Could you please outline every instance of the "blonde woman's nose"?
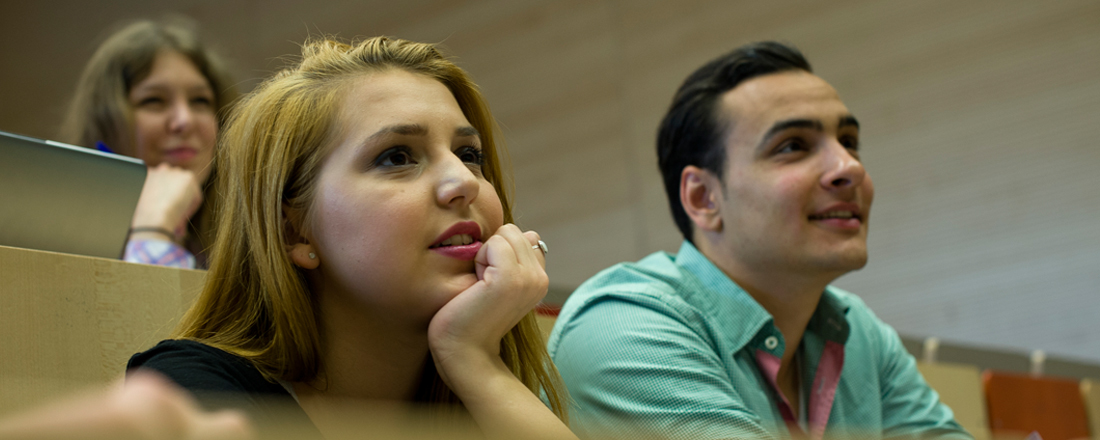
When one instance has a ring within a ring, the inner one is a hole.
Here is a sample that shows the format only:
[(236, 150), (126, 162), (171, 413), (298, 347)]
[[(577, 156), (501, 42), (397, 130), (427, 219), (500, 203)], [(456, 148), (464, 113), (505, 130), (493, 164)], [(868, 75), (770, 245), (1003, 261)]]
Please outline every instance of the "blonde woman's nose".
[(468, 204), (475, 200), (480, 189), (478, 180), (468, 166), (456, 157), (453, 156), (439, 164), (439, 178), (436, 189), (437, 201), (440, 205), (447, 206), (457, 204)]

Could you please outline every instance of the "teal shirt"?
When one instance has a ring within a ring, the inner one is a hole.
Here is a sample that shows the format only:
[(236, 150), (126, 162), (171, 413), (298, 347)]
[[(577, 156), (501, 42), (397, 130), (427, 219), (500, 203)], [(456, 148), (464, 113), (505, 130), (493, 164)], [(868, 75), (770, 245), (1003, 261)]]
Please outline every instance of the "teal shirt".
[[(548, 350), (562, 376), (574, 402), (570, 415), (571, 426), (584, 438), (637, 438), (641, 435), (662, 438), (703, 439), (738, 437), (789, 438), (789, 431), (780, 412), (777, 392), (759, 370), (755, 357), (759, 349), (781, 358), (786, 345), (770, 314), (687, 241), (675, 256), (660, 251), (636, 263), (623, 263), (604, 270), (580, 286), (565, 303), (548, 342)], [(827, 340), (843, 344), (844, 362), (826, 427), (825, 436), (874, 437), (936, 436), (972, 439), (954, 420), (952, 413), (924, 381), (895, 331), (876, 317), (858, 297), (831, 286), (826, 289), (804, 335), (801, 348), (803, 388), (811, 385)]]

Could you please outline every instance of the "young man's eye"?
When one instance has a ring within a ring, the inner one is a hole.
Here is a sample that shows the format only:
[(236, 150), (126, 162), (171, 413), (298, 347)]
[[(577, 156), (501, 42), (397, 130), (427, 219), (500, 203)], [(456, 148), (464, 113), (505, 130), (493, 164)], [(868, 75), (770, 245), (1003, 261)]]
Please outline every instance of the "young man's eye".
[(196, 97), (191, 99), (191, 103), (195, 105), (206, 106), (210, 106), (213, 104), (213, 100), (208, 97)]
[(838, 140), (845, 148), (850, 150), (857, 151), (859, 150), (859, 142), (858, 138), (852, 137), (843, 137)]
[(396, 167), (408, 165), (415, 163), (411, 154), (407, 147), (401, 146), (389, 149), (385, 151), (376, 159), (375, 164), (376, 166), (385, 167)]
[(467, 146), (468, 147), (463, 147), (455, 151), (455, 154), (465, 163), (481, 166), (484, 164), (484, 157), (483, 152), (475, 147)]
[(809, 148), (803, 140), (799, 138), (793, 138), (787, 140), (780, 144), (776, 150), (776, 154), (787, 154), (807, 151)]
[(852, 137), (843, 137), (838, 140), (844, 148), (848, 150), (851, 155), (858, 160), (860, 158), (859, 143), (858, 138)]

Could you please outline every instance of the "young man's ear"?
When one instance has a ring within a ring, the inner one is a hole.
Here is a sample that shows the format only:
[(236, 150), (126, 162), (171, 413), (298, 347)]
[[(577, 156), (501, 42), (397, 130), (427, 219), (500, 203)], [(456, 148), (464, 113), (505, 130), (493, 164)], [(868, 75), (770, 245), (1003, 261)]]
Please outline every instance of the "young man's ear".
[(686, 166), (681, 173), (680, 188), (680, 201), (685, 212), (692, 221), (696, 230), (701, 233), (714, 232), (721, 232), (723, 226), (719, 208), (722, 195), (721, 181), (711, 172), (695, 166)]
[(294, 264), (308, 270), (316, 269), (319, 265), (320, 261), (320, 257), (308, 238), (301, 233), (297, 225), (301, 224), (300, 217), (297, 212), (284, 204), (282, 210), (282, 218), (284, 234), (286, 240), (285, 247), (288, 256)]

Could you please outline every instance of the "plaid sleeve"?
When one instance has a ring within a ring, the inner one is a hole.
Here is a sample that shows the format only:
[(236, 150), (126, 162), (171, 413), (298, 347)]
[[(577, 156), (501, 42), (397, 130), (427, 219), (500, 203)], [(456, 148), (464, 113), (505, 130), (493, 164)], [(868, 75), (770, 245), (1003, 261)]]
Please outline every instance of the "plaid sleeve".
[(123, 257), (124, 261), (128, 262), (186, 269), (196, 269), (196, 261), (193, 255), (184, 248), (173, 242), (158, 240), (130, 240), (126, 245)]

